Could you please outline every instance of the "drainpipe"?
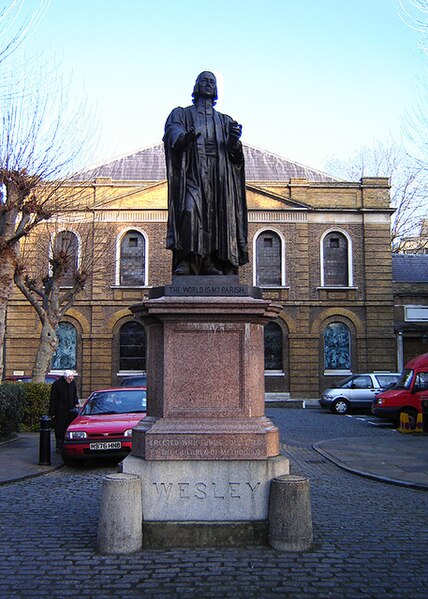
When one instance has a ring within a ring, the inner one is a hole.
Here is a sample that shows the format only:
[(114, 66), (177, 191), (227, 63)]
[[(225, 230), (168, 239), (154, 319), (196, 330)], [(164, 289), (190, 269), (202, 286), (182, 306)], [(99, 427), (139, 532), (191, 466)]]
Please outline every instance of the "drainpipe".
[(397, 331), (396, 335), (397, 357), (397, 371), (400, 372), (403, 370), (404, 366), (404, 361), (403, 340), (403, 331)]

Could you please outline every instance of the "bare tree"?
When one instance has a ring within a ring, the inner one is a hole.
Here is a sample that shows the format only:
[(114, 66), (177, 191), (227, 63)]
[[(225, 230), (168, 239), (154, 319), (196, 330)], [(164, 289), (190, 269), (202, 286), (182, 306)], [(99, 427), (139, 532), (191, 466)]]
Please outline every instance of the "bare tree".
[[(391, 188), (391, 203), (395, 210), (391, 220), (391, 247), (394, 252), (400, 252), (405, 244), (407, 238), (414, 237), (422, 221), (426, 216), (427, 208), (428, 174), (421, 163), (407, 154), (402, 147), (392, 143), (386, 146), (378, 142), (372, 148), (364, 147), (352, 157), (347, 159), (330, 159), (326, 162), (325, 169), (332, 174), (347, 180), (359, 180), (365, 176), (386, 176), (390, 178)], [(426, 240), (421, 239), (420, 243), (426, 245)], [(414, 248), (418, 251), (422, 248)]]
[[(427, 168), (428, 160), (428, 122), (427, 118), (428, 108), (427, 92), (428, 90), (426, 78), (420, 82), (419, 92), (416, 96), (414, 105), (409, 108), (404, 120), (404, 132), (408, 141), (414, 146), (414, 154), (418, 156), (418, 160)], [(399, 4), (399, 14), (404, 23), (419, 34), (419, 46), (422, 58), (428, 58), (428, 0), (398, 0)]]
[(40, 0), (39, 3), (28, 12), (26, 5), (25, 0), (11, 0), (7, 2), (0, 3), (0, 63), (4, 62), (7, 58), (21, 46), (35, 30), (49, 7), (51, 0)]
[(97, 270), (106, 268), (106, 260), (113, 260), (113, 247), (104, 245), (102, 253), (98, 252), (93, 242), (93, 221), (90, 213), (73, 213), (69, 223), (66, 215), (40, 225), (21, 243), (21, 254), (15, 270), (14, 280), (20, 290), (36, 311), (42, 325), (39, 344), (32, 373), (33, 381), (42, 382), (49, 368), (58, 343), (56, 330), (64, 315), (90, 282)]
[(72, 175), (81, 165), (77, 158), (83, 159), (90, 150), (91, 142), (95, 142), (96, 121), (89, 113), (84, 99), (78, 104), (68, 100), (69, 89), (56, 78), (51, 88), (43, 87), (43, 82), (48, 79), (42, 77), (32, 86), (27, 82), (31, 92), (19, 97), (4, 96), (0, 101), (1, 128), (0, 133), (0, 377), (3, 373), (3, 353), (7, 306), (14, 284), (14, 274), (19, 261), (19, 244), (21, 239), (29, 234), (40, 222), (49, 219), (60, 211), (78, 205), (83, 189), (66, 185)]
[(34, 47), (24, 58), (23, 53), (28, 47), (27, 42), (39, 25), (50, 5), (51, 0), (40, 0), (30, 3), (25, 0), (8, 0), (0, 3), (0, 96), (12, 96), (16, 97), (25, 93), (27, 77), (37, 67), (40, 60), (37, 52)]

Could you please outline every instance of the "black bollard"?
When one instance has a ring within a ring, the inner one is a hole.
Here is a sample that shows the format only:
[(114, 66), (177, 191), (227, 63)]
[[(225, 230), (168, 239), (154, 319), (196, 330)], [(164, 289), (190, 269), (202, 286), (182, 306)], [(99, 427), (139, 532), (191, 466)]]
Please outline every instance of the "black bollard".
[(51, 416), (42, 416), (40, 419), (40, 425), (39, 460), (39, 465), (43, 465), (50, 466), (51, 464)]
[(422, 412), (422, 421), (423, 431), (424, 433), (428, 433), (428, 398), (422, 397), (421, 396)]

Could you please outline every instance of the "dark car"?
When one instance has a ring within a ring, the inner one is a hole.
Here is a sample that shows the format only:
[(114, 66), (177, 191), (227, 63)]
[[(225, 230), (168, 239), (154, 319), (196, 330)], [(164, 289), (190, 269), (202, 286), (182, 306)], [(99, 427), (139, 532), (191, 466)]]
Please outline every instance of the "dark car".
[(121, 387), (145, 387), (147, 384), (147, 378), (146, 374), (142, 375), (136, 375), (128, 376), (123, 379), (120, 384)]
[(94, 391), (80, 409), (77, 416), (69, 426), (66, 432), (63, 451), (63, 459), (66, 464), (72, 465), (93, 458), (122, 458), (130, 453), (132, 445), (132, 430), (146, 414), (146, 390), (143, 386), (138, 388), (111, 388)]
[[(22, 383), (32, 382), (32, 376), (30, 375), (20, 376), (14, 375), (12, 375), (4, 378), (5, 382), (24, 382)], [(46, 375), (43, 382), (51, 384), (60, 378), (61, 378), (60, 375)]]

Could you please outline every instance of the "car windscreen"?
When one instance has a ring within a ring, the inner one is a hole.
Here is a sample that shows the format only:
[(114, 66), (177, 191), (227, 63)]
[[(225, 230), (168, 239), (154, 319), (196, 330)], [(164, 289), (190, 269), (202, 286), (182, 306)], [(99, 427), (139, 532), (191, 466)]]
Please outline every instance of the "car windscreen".
[(353, 376), (349, 376), (344, 379), (340, 380), (336, 385), (332, 385), (332, 388), (350, 388), (352, 382), (354, 377)]
[(385, 374), (377, 374), (376, 377), (378, 381), (381, 388), (384, 389), (387, 387), (391, 388), (394, 384), (395, 385), (399, 378), (399, 375)]
[(413, 376), (413, 370), (411, 369), (404, 369), (400, 377), (395, 386), (395, 389), (408, 389), (410, 388)]
[(119, 414), (133, 412), (146, 412), (146, 390), (129, 389), (125, 391), (102, 391), (93, 393), (88, 400), (81, 413), (83, 415), (106, 414)]

